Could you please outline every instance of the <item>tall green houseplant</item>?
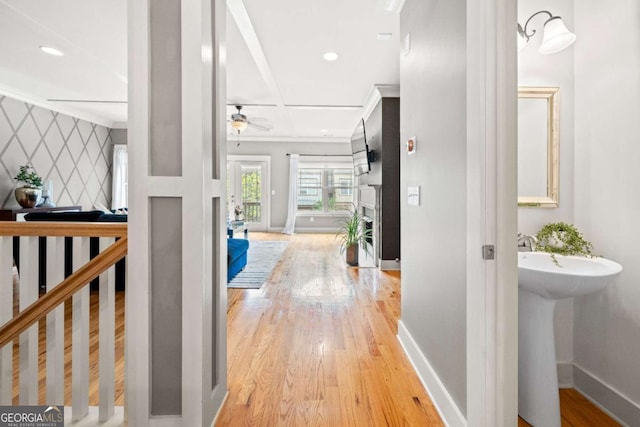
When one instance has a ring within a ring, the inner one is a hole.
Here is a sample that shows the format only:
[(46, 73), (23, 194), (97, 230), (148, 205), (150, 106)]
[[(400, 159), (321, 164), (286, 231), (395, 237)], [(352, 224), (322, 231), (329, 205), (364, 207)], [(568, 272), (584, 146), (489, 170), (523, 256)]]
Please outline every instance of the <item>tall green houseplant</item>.
[(359, 246), (362, 245), (366, 245), (367, 240), (372, 237), (372, 230), (365, 228), (363, 224), (363, 217), (354, 208), (354, 210), (349, 217), (345, 218), (339, 222), (339, 229), (337, 237), (340, 243), (340, 249), (341, 253), (346, 253), (346, 261), (349, 266), (358, 266), (359, 262), (358, 258)]

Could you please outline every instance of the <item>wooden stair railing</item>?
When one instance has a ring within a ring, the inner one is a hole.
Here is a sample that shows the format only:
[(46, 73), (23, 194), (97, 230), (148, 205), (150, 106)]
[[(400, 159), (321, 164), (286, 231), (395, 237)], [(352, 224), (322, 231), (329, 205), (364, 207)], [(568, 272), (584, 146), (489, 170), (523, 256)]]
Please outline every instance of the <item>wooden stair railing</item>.
[(121, 259), (127, 254), (128, 239), (125, 237), (120, 239), (68, 277), (62, 282), (37, 300), (0, 328), (0, 348), (10, 342), (53, 310), (82, 288)]
[[(39, 392), (39, 371), (38, 321), (46, 318), (46, 405), (65, 405), (66, 401), (64, 368), (68, 357), (65, 348), (65, 300), (72, 300), (71, 393), (71, 422), (77, 421), (88, 416), (89, 424), (123, 422), (122, 411), (115, 411), (114, 389), (115, 381), (114, 359), (115, 347), (115, 263), (127, 255), (127, 223), (56, 222), (0, 222), (0, 405), (11, 405), (16, 397), (20, 404), (32, 405), (40, 403)], [(90, 347), (90, 292), (88, 284), (96, 277), (100, 277), (99, 294), (99, 334), (97, 351), (91, 343), (91, 351), (96, 351), (98, 357), (99, 407), (89, 407)], [(39, 241), (40, 237), (46, 237), (46, 293), (39, 298), (38, 268), (40, 256)], [(70, 265), (74, 271), (65, 279), (65, 241), (69, 236), (73, 241), (73, 254)], [(99, 237), (100, 253), (91, 260), (89, 239)], [(19, 256), (19, 281), (15, 287), (12, 276), (13, 259)], [(13, 366), (14, 340), (19, 339), (19, 366)], [(19, 301), (19, 312), (13, 317), (14, 301)], [(14, 253), (15, 239), (19, 239), (19, 253)]]
[(53, 237), (126, 237), (128, 228), (126, 223), (106, 223), (84, 222), (24, 222), (0, 221), (0, 236), (12, 236)]

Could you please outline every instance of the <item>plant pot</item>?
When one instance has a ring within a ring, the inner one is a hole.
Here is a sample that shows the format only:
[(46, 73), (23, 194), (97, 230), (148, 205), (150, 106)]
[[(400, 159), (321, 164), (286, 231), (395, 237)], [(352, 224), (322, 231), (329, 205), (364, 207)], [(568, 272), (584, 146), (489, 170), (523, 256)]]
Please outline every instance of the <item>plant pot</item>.
[(358, 266), (358, 259), (359, 245), (357, 244), (352, 244), (346, 248), (346, 261), (348, 265), (353, 266)]
[(14, 192), (16, 200), (21, 207), (26, 208), (32, 208), (36, 206), (42, 192), (41, 188), (27, 185), (27, 186), (20, 187), (16, 188)]
[(564, 247), (564, 243), (565, 233), (564, 231), (560, 232), (556, 232), (554, 231), (548, 241), (549, 246), (556, 248), (560, 248)]

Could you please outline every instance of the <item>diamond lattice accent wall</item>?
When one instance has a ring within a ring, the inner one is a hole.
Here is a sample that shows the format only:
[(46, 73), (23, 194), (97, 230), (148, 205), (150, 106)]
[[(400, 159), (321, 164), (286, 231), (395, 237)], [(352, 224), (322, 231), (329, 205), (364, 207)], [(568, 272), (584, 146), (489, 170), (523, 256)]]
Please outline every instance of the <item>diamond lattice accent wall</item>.
[(21, 165), (31, 164), (44, 181), (53, 180), (53, 200), (58, 206), (80, 205), (86, 210), (92, 209), (95, 204), (100, 203), (109, 207), (111, 198), (111, 179), (112, 143), (109, 128), (59, 113), (8, 97), (0, 95), (0, 201), (3, 207), (18, 207), (12, 190), (18, 185), (13, 178)]

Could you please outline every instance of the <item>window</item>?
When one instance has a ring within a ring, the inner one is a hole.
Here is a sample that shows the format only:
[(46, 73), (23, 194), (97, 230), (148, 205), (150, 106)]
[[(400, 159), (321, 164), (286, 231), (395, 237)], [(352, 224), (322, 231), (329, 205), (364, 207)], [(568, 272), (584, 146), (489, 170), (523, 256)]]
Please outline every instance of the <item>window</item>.
[(298, 212), (309, 212), (326, 213), (351, 210), (353, 201), (353, 171), (351, 163), (326, 165), (309, 163), (307, 164), (300, 164), (298, 176), (298, 193), (297, 198)]
[(127, 145), (115, 144), (113, 154), (112, 179), (112, 196), (111, 209), (122, 209), (128, 207), (128, 158)]

